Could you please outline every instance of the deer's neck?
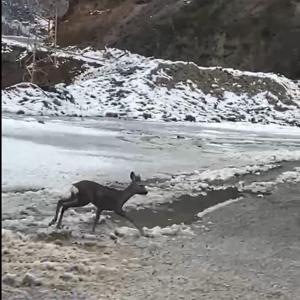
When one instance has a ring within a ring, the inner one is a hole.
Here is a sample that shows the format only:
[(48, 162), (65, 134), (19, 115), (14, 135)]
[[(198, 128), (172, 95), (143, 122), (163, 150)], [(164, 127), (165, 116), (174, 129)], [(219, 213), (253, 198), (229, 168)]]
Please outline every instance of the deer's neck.
[(123, 190), (120, 198), (121, 206), (123, 206), (131, 197), (135, 195), (135, 194), (130, 187), (129, 185), (127, 188)]

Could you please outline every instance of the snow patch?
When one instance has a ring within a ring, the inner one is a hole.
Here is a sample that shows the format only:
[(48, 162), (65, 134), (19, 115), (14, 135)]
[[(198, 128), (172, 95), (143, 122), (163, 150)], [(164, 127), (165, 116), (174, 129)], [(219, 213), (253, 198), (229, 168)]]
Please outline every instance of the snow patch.
[(115, 229), (115, 233), (117, 236), (124, 237), (138, 237), (140, 236), (140, 232), (137, 229), (125, 226), (121, 227), (119, 227)]
[(197, 214), (197, 217), (201, 218), (207, 214), (212, 212), (216, 210), (231, 204), (239, 201), (243, 199), (243, 197), (238, 197), (240, 198), (232, 199), (228, 200), (224, 202), (218, 204), (210, 207)]
[(297, 183), (295, 182), (300, 182), (300, 168), (296, 167), (298, 168), (295, 168), (295, 171), (289, 171), (285, 172), (280, 175), (279, 176), (276, 180), (277, 183), (292, 182)]
[(4, 131), (6, 136), (18, 133), (24, 133), (25, 129), (28, 134), (37, 136), (42, 136), (47, 133), (64, 134), (72, 134), (80, 136), (89, 135), (97, 137), (98, 136), (117, 136), (118, 133), (113, 131), (100, 129), (101, 128), (88, 128), (83, 126), (69, 125), (65, 123), (59, 121), (55, 121), (47, 122), (43, 124), (38, 122), (34, 119), (29, 118), (25, 120), (16, 120), (7, 118), (3, 118), (2, 123), (3, 133)]
[(250, 184), (245, 186), (239, 187), (239, 191), (249, 192), (256, 193), (264, 193), (262, 194), (270, 193), (273, 191), (276, 185), (276, 182), (254, 182)]
[(300, 182), (300, 168), (296, 167), (293, 171), (288, 171), (284, 172), (277, 177), (275, 181), (271, 182), (252, 182), (251, 184), (247, 185), (242, 185), (239, 187), (239, 191), (241, 191), (266, 194), (266, 193), (270, 193), (273, 191), (277, 184), (286, 182), (295, 183)]
[(186, 235), (190, 236), (194, 235), (194, 233), (191, 228), (191, 227), (184, 224), (173, 224), (173, 225), (165, 227), (156, 226), (152, 228), (143, 227), (143, 231), (145, 236), (152, 238), (163, 236), (169, 236)]

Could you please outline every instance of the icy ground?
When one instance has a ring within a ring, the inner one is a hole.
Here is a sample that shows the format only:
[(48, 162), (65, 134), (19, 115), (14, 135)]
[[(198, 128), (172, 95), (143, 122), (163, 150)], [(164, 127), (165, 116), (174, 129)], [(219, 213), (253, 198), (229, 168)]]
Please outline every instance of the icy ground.
[[(175, 62), (145, 57), (128, 52), (115, 49), (108, 49), (104, 51), (95, 51), (88, 49), (80, 51), (73, 48), (58, 50), (57, 56), (64, 60), (78, 60), (84, 63), (80, 75), (75, 77), (72, 84), (66, 85), (62, 84), (42, 89), (38, 86), (27, 83), (22, 83), (9, 87), (2, 91), (2, 109), (6, 112), (30, 115), (70, 116), (91, 116), (95, 117), (104, 116), (172, 121), (220, 122), (227, 121), (300, 126), (300, 91), (299, 84), (280, 75), (259, 73), (243, 72), (237, 70), (214, 67), (210, 68), (203, 68), (188, 62)], [(25, 47), (21, 41), (4, 38), (2, 42), (2, 53), (13, 51), (11, 47)]]
[(289, 128), (277, 126), (266, 126), (235, 124), (182, 125), (142, 121), (102, 120), (59, 119), (37, 118), (12, 118), (3, 116), (2, 122), (3, 130), (2, 138), (3, 148), (2, 156), (3, 162), (3, 172), (2, 185), (3, 191), (14, 191), (46, 188), (59, 189), (77, 180), (88, 177), (103, 182), (110, 182), (114, 180), (126, 182), (130, 171), (134, 170), (141, 173), (143, 177), (149, 178), (157, 176), (169, 176), (182, 171), (195, 173), (194, 177), (200, 181), (220, 179), (224, 180), (235, 174), (245, 174), (267, 168), (259, 164), (274, 163), (283, 159), (290, 160), (300, 159), (299, 142), (300, 132), (298, 128)]

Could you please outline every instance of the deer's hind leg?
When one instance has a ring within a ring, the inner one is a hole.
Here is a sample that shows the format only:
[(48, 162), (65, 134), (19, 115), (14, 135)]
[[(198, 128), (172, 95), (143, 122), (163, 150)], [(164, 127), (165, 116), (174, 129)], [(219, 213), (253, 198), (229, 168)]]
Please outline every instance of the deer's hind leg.
[(75, 192), (71, 201), (64, 202), (62, 205), (62, 207), (59, 219), (56, 227), (59, 228), (60, 228), (64, 212), (69, 208), (74, 207), (82, 207), (90, 203), (90, 199), (87, 197), (81, 197), (83, 196), (79, 193), (75, 194)]
[(59, 219), (56, 227), (59, 228), (61, 227), (61, 224), (64, 212), (69, 208), (74, 207), (81, 207), (89, 203), (83, 203), (77, 198), (74, 199), (76, 200), (65, 202), (62, 205), (62, 207)]
[(95, 231), (95, 229), (100, 217), (102, 210), (102, 208), (98, 207), (97, 206), (96, 214), (93, 225), (92, 230), (93, 234)]
[(56, 211), (55, 215), (51, 222), (50, 221), (49, 226), (51, 226), (56, 223), (58, 216), (60, 210), (64, 203), (68, 203), (68, 202), (72, 201), (72, 196), (69, 198), (65, 199), (61, 199), (57, 202)]
[(53, 220), (49, 223), (49, 227), (50, 226), (56, 223), (58, 216), (60, 210), (62, 206), (66, 203), (74, 201), (77, 197), (78, 193), (78, 191), (73, 185), (71, 189), (71, 193), (70, 197), (69, 197), (65, 199), (60, 199), (57, 204), (56, 208), (56, 212), (54, 217)]

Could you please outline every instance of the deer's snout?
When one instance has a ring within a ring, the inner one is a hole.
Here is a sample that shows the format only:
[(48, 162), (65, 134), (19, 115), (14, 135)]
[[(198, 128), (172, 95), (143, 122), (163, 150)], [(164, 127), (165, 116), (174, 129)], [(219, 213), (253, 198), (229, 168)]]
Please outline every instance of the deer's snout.
[(144, 185), (143, 188), (141, 192), (142, 195), (147, 195), (148, 193), (148, 191), (146, 187)]

